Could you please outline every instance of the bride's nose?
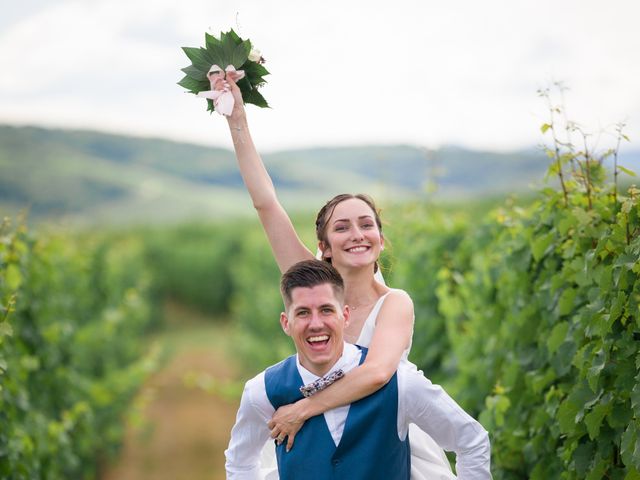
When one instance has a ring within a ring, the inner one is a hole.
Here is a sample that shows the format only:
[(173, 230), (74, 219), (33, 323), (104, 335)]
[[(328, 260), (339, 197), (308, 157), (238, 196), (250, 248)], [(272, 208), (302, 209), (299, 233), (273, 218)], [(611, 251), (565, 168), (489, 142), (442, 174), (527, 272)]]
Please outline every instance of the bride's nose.
[(355, 240), (360, 240), (364, 238), (364, 236), (361, 229), (357, 226), (353, 226), (351, 232), (352, 238)]

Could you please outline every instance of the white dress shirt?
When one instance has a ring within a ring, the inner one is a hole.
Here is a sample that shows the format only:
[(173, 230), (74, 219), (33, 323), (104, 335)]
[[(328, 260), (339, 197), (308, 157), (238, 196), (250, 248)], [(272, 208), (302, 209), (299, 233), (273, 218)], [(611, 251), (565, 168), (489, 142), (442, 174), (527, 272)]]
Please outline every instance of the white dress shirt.
[[(410, 423), (414, 423), (430, 435), (444, 450), (456, 452), (456, 469), (459, 480), (478, 479), (490, 479), (490, 449), (488, 435), (484, 428), (452, 400), (441, 387), (433, 384), (410, 364), (401, 362), (398, 368), (398, 417), (397, 426), (398, 436), (402, 440), (406, 437)], [(225, 452), (227, 479), (232, 480), (258, 479), (260, 470), (260, 454), (266, 442), (270, 440), (270, 431), (267, 425), (275, 411), (268, 399), (265, 388), (264, 371), (246, 383), (228, 448)], [(324, 412), (325, 420), (336, 445), (340, 442), (350, 406), (344, 406)], [(340, 368), (346, 372), (358, 366), (362, 352), (353, 345), (345, 343), (343, 354), (327, 374)], [(297, 358), (297, 367), (305, 385), (319, 378), (301, 366)]]

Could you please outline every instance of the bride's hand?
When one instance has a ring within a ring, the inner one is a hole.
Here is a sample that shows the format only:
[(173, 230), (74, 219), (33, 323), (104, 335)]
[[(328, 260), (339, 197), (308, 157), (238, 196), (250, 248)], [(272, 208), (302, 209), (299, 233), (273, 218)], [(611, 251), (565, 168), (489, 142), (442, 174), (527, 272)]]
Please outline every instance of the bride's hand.
[(233, 72), (228, 72), (225, 80), (229, 87), (232, 94), (234, 98), (234, 107), (231, 114), (227, 119), (232, 126), (239, 122), (245, 122), (246, 116), (242, 94), (239, 88), (235, 82)]
[(303, 400), (289, 405), (283, 406), (277, 409), (272, 418), (268, 423), (268, 426), (271, 430), (271, 437), (275, 439), (280, 444), (284, 442), (286, 437), (286, 451), (288, 452), (293, 446), (294, 440), (296, 435), (306, 420), (303, 415), (302, 410), (302, 404)]

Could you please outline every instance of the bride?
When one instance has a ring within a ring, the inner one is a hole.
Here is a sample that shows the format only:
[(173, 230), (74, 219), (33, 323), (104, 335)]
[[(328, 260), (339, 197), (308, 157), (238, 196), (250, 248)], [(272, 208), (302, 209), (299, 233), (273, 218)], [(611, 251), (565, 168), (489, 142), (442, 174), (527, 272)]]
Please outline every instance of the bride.
[[(306, 420), (334, 408), (352, 403), (375, 392), (389, 381), (401, 361), (406, 362), (413, 332), (414, 314), (412, 301), (406, 292), (388, 287), (376, 279), (377, 261), (384, 244), (381, 221), (373, 201), (368, 196), (344, 194), (333, 198), (317, 213), (316, 230), (321, 258), (332, 263), (342, 276), (345, 284), (345, 302), (351, 310), (350, 323), (345, 332), (345, 340), (369, 348), (368, 356), (363, 364), (345, 375), (348, 380), (337, 382), (312, 396), (277, 410), (269, 424), (272, 438), (279, 442), (286, 442), (287, 449), (294, 448), (295, 436)], [(301, 242), (287, 214), (279, 202), (272, 181), (250, 137), (241, 92), (229, 74), (225, 82), (226, 89), (230, 89), (235, 101), (232, 112), (227, 118), (241, 174), (267, 236), (280, 271), (284, 272), (297, 261), (313, 258), (314, 254)], [(412, 425), (410, 431), (411, 479), (450, 479), (455, 478), (444, 452), (428, 435)], [(273, 444), (268, 444), (263, 452), (262, 469), (265, 479), (278, 479)]]

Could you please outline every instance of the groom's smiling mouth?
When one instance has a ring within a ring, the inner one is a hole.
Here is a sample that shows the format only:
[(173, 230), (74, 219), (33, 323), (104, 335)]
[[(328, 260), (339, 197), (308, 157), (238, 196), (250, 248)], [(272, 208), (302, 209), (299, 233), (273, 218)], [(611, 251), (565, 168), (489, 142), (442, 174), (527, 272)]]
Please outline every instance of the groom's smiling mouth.
[(329, 339), (329, 335), (324, 334), (322, 335), (317, 335), (311, 336), (306, 339), (307, 344), (311, 346), (314, 349), (321, 349), (325, 347), (328, 343)]

